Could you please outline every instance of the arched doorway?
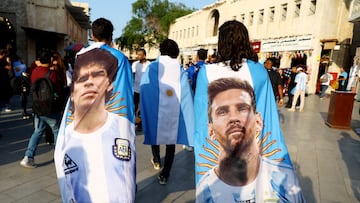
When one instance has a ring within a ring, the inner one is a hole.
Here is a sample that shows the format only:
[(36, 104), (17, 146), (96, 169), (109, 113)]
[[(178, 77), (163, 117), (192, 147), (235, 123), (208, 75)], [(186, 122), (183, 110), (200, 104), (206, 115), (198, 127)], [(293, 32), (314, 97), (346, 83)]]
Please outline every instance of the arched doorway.
[(213, 25), (213, 31), (212, 36), (217, 36), (218, 29), (219, 25), (219, 16), (220, 18), (219, 11), (217, 10), (215, 10), (212, 15), (212, 19), (214, 24)]
[(217, 36), (218, 32), (219, 22), (220, 15), (218, 10), (216, 9), (212, 11), (209, 17), (210, 19), (208, 23), (209, 27), (209, 29), (212, 29), (207, 31), (209, 31), (208, 36), (214, 37)]
[(0, 49), (3, 49), (7, 47), (7, 45), (11, 45), (12, 47), (16, 47), (16, 33), (15, 29), (13, 25), (8, 18), (1, 16), (0, 17)]

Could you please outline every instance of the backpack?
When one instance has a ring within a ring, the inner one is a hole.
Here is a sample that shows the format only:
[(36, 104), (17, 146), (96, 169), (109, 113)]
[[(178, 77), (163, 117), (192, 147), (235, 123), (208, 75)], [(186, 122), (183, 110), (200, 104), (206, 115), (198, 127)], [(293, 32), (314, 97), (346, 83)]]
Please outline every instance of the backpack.
[(56, 93), (52, 83), (49, 77), (52, 71), (50, 69), (45, 76), (46, 77), (37, 79), (31, 86), (32, 104), (32, 109), (34, 113), (40, 116), (45, 115), (56, 112), (57, 108), (59, 107), (58, 104), (60, 99), (57, 93)]
[(328, 74), (326, 72), (322, 77), (321, 75), (320, 82), (323, 83), (328, 82), (329, 78)]

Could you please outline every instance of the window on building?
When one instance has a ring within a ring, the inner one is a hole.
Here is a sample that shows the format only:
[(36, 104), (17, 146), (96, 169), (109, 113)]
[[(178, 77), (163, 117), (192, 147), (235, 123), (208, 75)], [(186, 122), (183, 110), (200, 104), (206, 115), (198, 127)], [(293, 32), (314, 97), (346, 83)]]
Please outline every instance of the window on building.
[(188, 28), (188, 33), (187, 37), (190, 38), (190, 28)]
[(284, 22), (286, 20), (287, 14), (287, 4), (282, 4), (281, 7), (281, 18)]
[(315, 14), (316, 10), (316, 6), (317, 2), (316, 0), (311, 0), (310, 3), (311, 3), (310, 6), (309, 14), (311, 15)]
[(264, 10), (265, 9), (261, 9), (260, 11), (259, 9), (259, 17), (258, 22), (259, 24), (263, 24)]
[(296, 0), (295, 2), (294, 17), (299, 17), (300, 15), (301, 4), (301, 0)]
[(186, 29), (184, 29), (183, 32), (183, 37), (185, 40), (186, 36)]
[(217, 10), (215, 10), (212, 15), (211, 17), (213, 21), (213, 25), (212, 36), (217, 36), (219, 24), (219, 16), (220, 18), (219, 11)]
[(254, 17), (254, 12), (250, 12), (249, 15), (249, 25), (253, 25)]
[(275, 7), (270, 7), (269, 12), (269, 22), (273, 22), (274, 21), (275, 13)]
[(192, 37), (194, 37), (195, 27), (192, 27)]
[(179, 37), (181, 40), (182, 36), (182, 30), (180, 30), (180, 34)]
[(240, 22), (243, 23), (245, 22), (245, 14), (241, 14), (240, 17)]
[(200, 35), (199, 34), (199, 26), (197, 26), (196, 29), (196, 36)]

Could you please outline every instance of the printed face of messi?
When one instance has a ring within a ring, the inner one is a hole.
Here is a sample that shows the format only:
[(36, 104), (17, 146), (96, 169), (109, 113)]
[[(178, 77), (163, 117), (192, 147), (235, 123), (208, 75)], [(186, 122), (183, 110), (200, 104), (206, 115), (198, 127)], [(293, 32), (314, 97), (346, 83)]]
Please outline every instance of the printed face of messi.
[(93, 63), (85, 67), (81, 67), (79, 71), (79, 76), (74, 82), (74, 89), (72, 93), (72, 100), (75, 105), (75, 109), (88, 108), (95, 104), (100, 103), (98, 104), (104, 105), (105, 101), (105, 93), (111, 89), (111, 85), (106, 71), (102, 65)]
[(256, 132), (261, 130), (262, 123), (260, 114), (254, 112), (251, 102), (251, 97), (248, 92), (240, 89), (229, 89), (218, 94), (214, 97), (211, 109), (211, 113), (212, 123), (209, 124), (209, 133), (212, 138), (217, 140), (227, 155), (233, 154), (234, 155), (239, 155), (243, 152), (246, 151), (254, 144)]

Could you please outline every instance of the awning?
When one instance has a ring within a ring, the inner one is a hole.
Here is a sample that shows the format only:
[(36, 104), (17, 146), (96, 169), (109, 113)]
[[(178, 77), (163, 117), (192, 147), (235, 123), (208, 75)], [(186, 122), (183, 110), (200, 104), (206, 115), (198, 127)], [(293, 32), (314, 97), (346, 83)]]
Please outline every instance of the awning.
[(43, 30), (35, 28), (22, 26), (21, 28), (28, 34), (31, 35), (39, 36), (39, 34), (42, 35), (47, 35), (58, 36), (56, 37), (62, 38), (67, 35), (66, 33), (62, 33), (50, 31)]
[(70, 13), (79, 24), (82, 28), (87, 29), (91, 29), (90, 20), (89, 16), (86, 15), (84, 11), (84, 8), (70, 5), (66, 5), (66, 7)]

